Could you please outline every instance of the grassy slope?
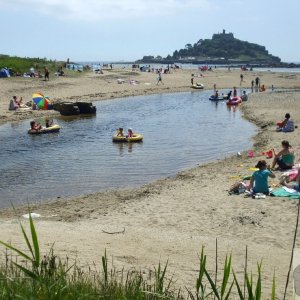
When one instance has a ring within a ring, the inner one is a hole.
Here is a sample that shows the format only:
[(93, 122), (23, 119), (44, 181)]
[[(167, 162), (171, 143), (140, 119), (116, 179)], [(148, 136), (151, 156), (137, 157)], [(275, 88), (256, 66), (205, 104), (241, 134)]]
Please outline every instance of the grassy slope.
[(36, 58), (28, 58), (12, 57), (5, 55), (0, 55), (0, 69), (4, 67), (10, 68), (14, 70), (15, 72), (24, 73), (29, 71), (29, 69), (33, 67), (36, 71), (42, 71), (45, 66), (51, 71), (56, 70), (59, 66), (63, 66), (64, 62), (58, 62), (44, 59)]

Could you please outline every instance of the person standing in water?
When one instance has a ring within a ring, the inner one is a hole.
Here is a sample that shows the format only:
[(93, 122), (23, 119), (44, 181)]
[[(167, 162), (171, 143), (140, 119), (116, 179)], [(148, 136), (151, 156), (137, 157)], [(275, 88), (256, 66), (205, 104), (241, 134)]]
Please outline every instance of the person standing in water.
[(233, 87), (233, 97), (237, 97), (237, 92), (236, 87)]

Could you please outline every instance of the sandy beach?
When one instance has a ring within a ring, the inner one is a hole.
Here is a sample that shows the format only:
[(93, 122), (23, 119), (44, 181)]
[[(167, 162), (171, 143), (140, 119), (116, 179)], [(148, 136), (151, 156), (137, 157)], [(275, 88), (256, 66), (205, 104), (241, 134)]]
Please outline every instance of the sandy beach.
[[(258, 133), (253, 139), (254, 158), (249, 158), (246, 151), (240, 156), (229, 157), (179, 173), (175, 177), (163, 179), (135, 189), (108, 191), (70, 199), (64, 199), (33, 205), (31, 210), (43, 216), (35, 220), (42, 248), (46, 253), (55, 241), (55, 254), (78, 259), (81, 265), (96, 263), (100, 264), (101, 255), (107, 250), (110, 261), (118, 268), (135, 268), (144, 270), (157, 266), (159, 261), (164, 262), (169, 261), (169, 274), (173, 274), (178, 286), (194, 287), (198, 268), (198, 255), (203, 245), (208, 256), (208, 269), (214, 271), (215, 242), (217, 238), (220, 264), (226, 255), (232, 253), (234, 270), (239, 274), (243, 272), (245, 250), (248, 245), (249, 268), (256, 272), (256, 262), (262, 260), (263, 264), (264, 290), (263, 300), (270, 296), (273, 271), (275, 270), (278, 297), (282, 297), (289, 265), (297, 213), (297, 201), (284, 198), (268, 197), (264, 199), (245, 198), (241, 195), (228, 195), (228, 188), (236, 181), (238, 176), (251, 175), (249, 168), (254, 166), (259, 159), (263, 159), (262, 152), (272, 148), (279, 150), (282, 139), (288, 140), (294, 148), (297, 162), (300, 157), (300, 147), (299, 128), (291, 133), (276, 132), (274, 123), (283, 118), (286, 112), (290, 112), (296, 124), (300, 125), (300, 92), (296, 90), (300, 88), (300, 73), (252, 72), (244, 72), (244, 81), (240, 87), (240, 70), (229, 71), (216, 69), (212, 72), (203, 73), (204, 77), (195, 78), (195, 82), (203, 83), (206, 89), (212, 89), (215, 82), (218, 89), (235, 87), (239, 89), (250, 88), (252, 80), (258, 75), (267, 88), (267, 92), (250, 94), (249, 101), (240, 106), (245, 118), (258, 126)], [(33, 92), (40, 91), (46, 94), (55, 101), (95, 101), (137, 95), (186, 91), (191, 90), (190, 85), (191, 73), (200, 74), (198, 70), (172, 70), (170, 74), (163, 75), (163, 85), (156, 85), (156, 74), (114, 69), (101, 75), (92, 72), (74, 76), (62, 77), (50, 77), (49, 83), (40, 79), (22, 78), (1, 79), (0, 106), (0, 124), (34, 118), (43, 115), (57, 115), (55, 111), (8, 112), (9, 101), (13, 95), (22, 96), (25, 102), (30, 101)], [(0, 211), (1, 239), (21, 248), (25, 248), (15, 214), (10, 208)], [(269, 182), (274, 186), (278, 185), (280, 172), (276, 171), (276, 178)], [(27, 212), (25, 207), (18, 207), (16, 210), (18, 217)], [(129, 84), (130, 79), (140, 83), (136, 85)], [(292, 91), (276, 92), (282, 89), (295, 89)], [(116, 83), (119, 78), (125, 80), (123, 84)], [(289, 284), (289, 297), (292, 293), (292, 284)], [(270, 91), (271, 85), (275, 87), (275, 93)], [(123, 232), (111, 235), (106, 232)], [(300, 247), (299, 239), (296, 247)]]

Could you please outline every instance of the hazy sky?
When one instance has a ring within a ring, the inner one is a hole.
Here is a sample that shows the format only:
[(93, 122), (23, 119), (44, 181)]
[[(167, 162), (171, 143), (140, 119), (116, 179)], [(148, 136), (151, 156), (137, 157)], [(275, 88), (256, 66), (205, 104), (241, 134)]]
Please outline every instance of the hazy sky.
[(294, 0), (192, 0), (0, 0), (0, 10), (1, 22), (0, 33), (1, 41), (0, 54), (34, 57), (42, 57), (65, 60), (69, 58), (73, 61), (101, 61), (134, 60), (138, 59), (145, 55), (158, 55), (165, 56), (183, 47), (188, 43), (192, 44), (203, 38), (211, 38), (212, 34), (225, 30), (234, 33), (236, 38), (263, 45), (272, 54), (278, 56), (284, 61), (290, 61), (300, 62), (300, 0)]

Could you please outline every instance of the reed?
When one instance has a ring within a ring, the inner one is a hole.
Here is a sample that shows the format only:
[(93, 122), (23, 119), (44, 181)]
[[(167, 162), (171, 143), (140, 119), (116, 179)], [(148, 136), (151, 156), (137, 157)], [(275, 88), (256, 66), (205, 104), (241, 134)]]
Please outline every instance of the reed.
[[(164, 266), (160, 262), (157, 268), (150, 272), (150, 278), (145, 279), (142, 273), (135, 270), (126, 272), (108, 268), (108, 260), (106, 250), (102, 258), (101, 270), (97, 271), (96, 264), (93, 270), (90, 266), (87, 270), (79, 267), (76, 263), (69, 265), (69, 258), (63, 260), (54, 255), (53, 245), (47, 255), (41, 257), (38, 237), (32, 217), (29, 212), (30, 237), (26, 232), (21, 222), (19, 221), (24, 240), (27, 247), (26, 252), (16, 248), (10, 244), (0, 240), (0, 243), (6, 248), (5, 257), (5, 263), (0, 268), (0, 299), (35, 299), (48, 300), (98, 299), (132, 299), (147, 300), (170, 299), (176, 300), (189, 299), (193, 300), (214, 299), (222, 300), (233, 299), (241, 299), (258, 300), (262, 299), (262, 290), (263, 284), (261, 271), (262, 263), (257, 263), (257, 274), (248, 273), (247, 268), (244, 268), (244, 277), (240, 282), (232, 268), (232, 255), (226, 257), (222, 268), (215, 268), (219, 271), (223, 270), (222, 274), (216, 274), (207, 270), (207, 258), (202, 247), (199, 259), (199, 268), (194, 291), (186, 288), (187, 294), (174, 286), (173, 277), (167, 278), (168, 261)], [(276, 300), (276, 281), (274, 272), (270, 300)], [(16, 254), (14, 257), (7, 249)], [(221, 277), (220, 284), (216, 279)], [(244, 281), (246, 288), (243, 294)], [(257, 278), (255, 284), (253, 278)]]

